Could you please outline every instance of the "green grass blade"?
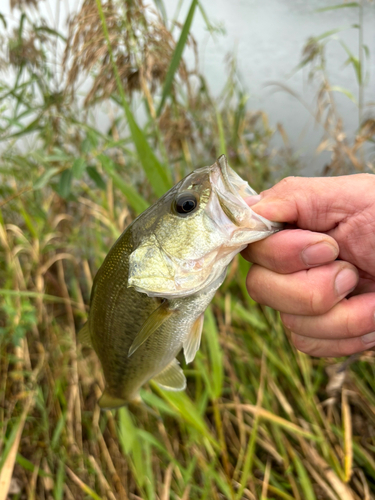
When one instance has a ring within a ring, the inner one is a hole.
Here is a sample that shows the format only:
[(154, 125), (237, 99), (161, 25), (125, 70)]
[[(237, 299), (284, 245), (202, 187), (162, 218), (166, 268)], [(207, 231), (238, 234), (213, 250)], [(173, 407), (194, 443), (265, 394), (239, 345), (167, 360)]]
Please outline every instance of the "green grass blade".
[(176, 409), (183, 419), (194, 428), (210, 442), (216, 449), (220, 449), (219, 443), (214, 438), (210, 432), (204, 420), (197, 410), (195, 404), (188, 396), (185, 392), (175, 392), (162, 390), (156, 383), (151, 382), (152, 387), (175, 409)]
[(79, 179), (81, 178), (84, 172), (87, 167), (87, 164), (84, 158), (77, 158), (74, 162), (73, 161), (72, 170), (74, 178)]
[(293, 452), (293, 456), (292, 457), (301, 486), (303, 490), (304, 494), (303, 498), (306, 500), (316, 500), (316, 496), (307, 472), (302, 462), (296, 453)]
[(228, 157), (227, 151), (223, 126), (222, 117), (220, 112), (218, 108), (216, 108), (216, 115), (218, 128), (219, 134), (220, 145), (220, 149), (217, 155), (218, 156), (222, 155), (223, 154)]
[(205, 22), (207, 30), (208, 30), (213, 37), (214, 41), (215, 40), (215, 36), (214, 38), (215, 33), (225, 33), (225, 29), (224, 28), (220, 26), (216, 26), (211, 23), (209, 17), (205, 11), (201, 1), (198, 1), (198, 6), (202, 16)]
[(6, 20), (4, 16), (4, 15), (0, 13), (0, 20), (2, 21), (3, 25), (3, 26), (6, 30), (7, 26)]
[(51, 441), (51, 449), (55, 450), (56, 449), (57, 450), (60, 445), (60, 440), (63, 430), (65, 430), (66, 416), (64, 412), (60, 417), (54, 429), (53, 435)]
[(224, 373), (223, 366), (223, 356), (218, 337), (218, 332), (213, 314), (210, 308), (207, 308), (205, 315), (204, 334), (208, 346), (211, 368), (211, 377), (213, 393), (212, 397), (216, 398), (220, 397), (222, 390)]
[[(17, 454), (16, 461), (21, 467), (30, 472), (34, 472), (36, 468), (34, 464), (18, 453)], [(40, 468), (38, 468), (37, 472), (38, 476), (51, 478), (53, 477), (52, 475), (47, 473)]]
[(123, 450), (124, 454), (127, 455), (133, 450), (133, 445), (136, 438), (136, 434), (137, 432), (132, 420), (131, 416), (127, 408), (123, 407), (118, 410), (119, 421), (118, 424), (118, 435), (119, 441)]
[(166, 77), (163, 90), (161, 101), (158, 108), (157, 112), (157, 116), (160, 116), (165, 102), (170, 93), (174, 77), (180, 63), (183, 51), (185, 47), (197, 4), (197, 0), (192, 0), (192, 2), (186, 19), (173, 55)]
[(64, 495), (64, 487), (66, 474), (65, 473), (65, 464), (63, 460), (62, 459), (59, 463), (56, 476), (56, 480), (54, 486), (54, 500), (62, 500)]
[(330, 37), (330, 36), (346, 30), (350, 28), (352, 26), (346, 25), (341, 27), (332, 29), (333, 30), (328, 30), (320, 35), (316, 37), (313, 38), (318, 41), (319, 41), (324, 39)]
[(68, 197), (71, 191), (71, 187), (73, 176), (72, 170), (71, 169), (67, 169), (62, 172), (59, 183), (57, 189), (58, 192), (61, 197), (65, 199)]
[(131, 457), (131, 465), (135, 473), (135, 477), (139, 487), (143, 488), (146, 478), (144, 463), (144, 458), (142, 452), (142, 447), (139, 438), (137, 429), (133, 422), (130, 412), (127, 408), (123, 407), (118, 410), (119, 419), (118, 426), (118, 436), (121, 447), (125, 456)]
[(97, 495), (94, 490), (93, 490), (85, 483), (67, 466), (66, 465), (66, 470), (69, 476), (82, 491), (83, 492), (94, 500), (102, 500), (102, 498)]
[(133, 141), (143, 168), (150, 183), (156, 195), (160, 197), (172, 186), (170, 175), (168, 171), (159, 161), (148, 143), (144, 134), (136, 122), (126, 98), (121, 82), (117, 66), (114, 60), (106, 22), (101, 3), (101, 0), (96, 0), (99, 15), (101, 19), (103, 32), (105, 36), (108, 50), (122, 104), (130, 130)]
[(352, 102), (358, 106), (358, 102), (356, 98), (354, 96), (348, 89), (338, 86), (332, 86), (330, 89), (330, 91), (334, 91), (339, 92), (347, 96)]
[(40, 298), (45, 301), (49, 301), (59, 303), (69, 303), (73, 306), (79, 306), (79, 304), (66, 298), (45, 294), (40, 292), (26, 291), (13, 290), (5, 289), (0, 289), (0, 296), (10, 296), (21, 297), (36, 298)]
[(43, 188), (48, 182), (56, 173), (60, 171), (60, 169), (56, 167), (52, 167), (44, 172), (35, 182), (33, 186), (34, 190), (37, 190)]
[(162, 453), (165, 457), (167, 459), (171, 462), (172, 462), (176, 465), (179, 465), (178, 461), (171, 455), (165, 447), (154, 435), (149, 432), (148, 432), (143, 429), (138, 429), (137, 431), (137, 435), (145, 442), (149, 445), (155, 448)]
[(362, 69), (361, 62), (352, 52), (349, 48), (344, 42), (340, 41), (341, 46), (343, 47), (346, 52), (348, 56), (348, 58), (345, 64), (351, 64), (355, 72), (358, 84), (360, 85), (363, 83), (362, 80)]
[(109, 176), (113, 181), (116, 187), (124, 194), (128, 201), (130, 205), (136, 213), (138, 215), (148, 208), (149, 205), (146, 201), (136, 190), (132, 185), (128, 184), (124, 181), (121, 178), (115, 171), (116, 166), (114, 162), (108, 157), (104, 155), (99, 155), (98, 158), (101, 162), (103, 168)]
[(164, 25), (167, 25), (168, 18), (167, 14), (163, 0), (155, 0), (155, 3), (162, 17)]
[(145, 488), (147, 492), (148, 500), (155, 500), (155, 480), (153, 472), (152, 461), (152, 449), (150, 444), (146, 441), (143, 442), (144, 457), (143, 461), (142, 466), (145, 471), (147, 480), (145, 482)]
[(258, 433), (259, 418), (257, 417), (255, 418), (253, 427), (251, 435), (248, 442), (244, 463), (240, 481), (240, 487), (236, 496), (236, 500), (240, 500), (243, 496), (244, 489), (245, 489), (252, 470), (256, 441)]
[(359, 3), (357, 2), (350, 2), (342, 4), (327, 7), (316, 9), (315, 12), (322, 12), (340, 9), (344, 8), (348, 8), (359, 7)]

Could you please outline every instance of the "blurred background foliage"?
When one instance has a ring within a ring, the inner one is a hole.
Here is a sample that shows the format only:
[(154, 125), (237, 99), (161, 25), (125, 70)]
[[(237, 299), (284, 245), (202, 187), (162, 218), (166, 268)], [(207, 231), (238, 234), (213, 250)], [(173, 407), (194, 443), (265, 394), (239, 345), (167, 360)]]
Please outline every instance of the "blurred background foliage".
[[(224, 152), (232, 165), (258, 191), (299, 170), (301, 160), (291, 148), (282, 123), (273, 130), (264, 112), (246, 108), (247, 95), (239, 82), (234, 56), (227, 56), (227, 81), (220, 96), (213, 98), (198, 64), (198, 50), (190, 29), (195, 16), (203, 16), (210, 32), (215, 33), (201, 1), (192, 0), (184, 23), (167, 19), (162, 0), (147, 5), (140, 0), (106, 1), (86, 0), (69, 19), (67, 33), (59, 33), (43, 16), (44, 2), (12, 0), (12, 7), (19, 12), (19, 25), (10, 27), (1, 14), (0, 93), (0, 499), (158, 499), (200, 499), (375, 500), (375, 439), (374, 352), (365, 353), (349, 369), (339, 372), (334, 360), (314, 359), (293, 350), (276, 312), (253, 302), (246, 293), (245, 281), (248, 265), (237, 257), (206, 316), (202, 347), (193, 364), (184, 368), (189, 382), (185, 393), (167, 393), (150, 384), (141, 393), (151, 412), (144, 408), (133, 414), (128, 409), (100, 412), (96, 402), (105, 384), (95, 352), (76, 344), (76, 333), (86, 320), (92, 279), (114, 240), (137, 215), (192, 169), (210, 164)], [(320, 81), (315, 110), (310, 110), (325, 131), (319, 149), (332, 151), (332, 159), (322, 173), (331, 175), (374, 170), (375, 119), (364, 106), (365, 62), (370, 55), (361, 42), (361, 1), (326, 7), (358, 9), (358, 53), (346, 46), (347, 60), (357, 75), (358, 97), (342, 87), (332, 87), (327, 77), (325, 49), (333, 33), (324, 33), (308, 40), (302, 54), (300, 67), (307, 67), (310, 78)], [(347, 138), (333, 97), (338, 90), (358, 105), (359, 128), (352, 141)], [(196, 64), (189, 68), (182, 56), (187, 45), (196, 55)], [(279, 133), (285, 146), (275, 150), (270, 141)], [(109, 117), (110, 127), (103, 129), (100, 112)]]

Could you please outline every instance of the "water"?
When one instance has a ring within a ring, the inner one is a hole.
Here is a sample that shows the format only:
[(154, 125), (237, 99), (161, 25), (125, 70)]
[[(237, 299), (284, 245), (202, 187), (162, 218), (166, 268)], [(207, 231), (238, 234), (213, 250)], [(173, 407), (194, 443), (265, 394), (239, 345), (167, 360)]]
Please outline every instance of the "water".
[[(317, 36), (325, 32), (342, 27), (349, 28), (337, 34), (327, 46), (327, 61), (328, 73), (331, 84), (345, 88), (358, 97), (358, 87), (354, 71), (351, 65), (344, 66), (347, 56), (339, 41), (340, 37), (357, 57), (358, 55), (358, 30), (350, 26), (358, 22), (358, 8), (347, 8), (326, 12), (316, 12), (317, 9), (342, 3), (322, 0), (237, 0), (229, 2), (225, 0), (215, 0), (215, 2), (204, 1), (203, 5), (211, 23), (225, 26), (226, 35), (213, 38), (209, 35), (203, 18), (197, 8), (192, 30), (200, 49), (200, 65), (214, 94), (219, 95), (226, 78), (225, 54), (235, 52), (242, 82), (249, 95), (248, 109), (261, 109), (267, 112), (273, 126), (278, 122), (282, 123), (294, 148), (302, 155), (306, 166), (305, 173), (316, 174), (329, 159), (330, 153), (315, 154), (316, 147), (321, 142), (323, 130), (315, 125), (312, 117), (296, 98), (284, 91), (277, 91), (277, 86), (268, 86), (269, 82), (279, 82), (290, 87), (315, 108), (314, 101), (317, 87), (307, 85), (307, 71), (292, 73), (300, 61), (301, 50), (309, 36)], [(369, 47), (371, 60), (366, 66), (369, 73), (369, 81), (365, 89), (365, 103), (374, 103), (371, 111), (375, 110), (375, 4), (365, 1), (364, 6), (364, 43)], [(350, 99), (342, 94), (335, 92), (338, 110), (343, 119), (348, 137), (352, 137), (358, 126), (358, 108)], [(169, 19), (173, 16), (176, 5), (175, 0), (164, 0)], [(178, 20), (184, 22), (190, 2), (184, 1)], [(282, 144), (279, 136), (274, 144)]]
[[(347, 27), (343, 32), (336, 35), (334, 40), (327, 45), (327, 65), (331, 84), (346, 88), (358, 97), (358, 87), (352, 66), (344, 64), (347, 56), (339, 41), (340, 37), (354, 53), (358, 56), (358, 30), (352, 27), (358, 20), (358, 8), (347, 8), (326, 12), (315, 12), (319, 8), (341, 3), (325, 0), (218, 0), (201, 0), (211, 23), (224, 26), (226, 34), (213, 37), (208, 33), (205, 22), (197, 7), (193, 22), (192, 31), (198, 43), (201, 72), (205, 74), (213, 95), (219, 95), (227, 78), (227, 68), (224, 61), (226, 54), (235, 52), (242, 83), (249, 96), (248, 109), (261, 109), (267, 112), (272, 126), (280, 122), (287, 132), (291, 145), (302, 156), (305, 166), (304, 173), (313, 174), (319, 172), (325, 163), (329, 161), (330, 153), (324, 153), (317, 156), (315, 151), (322, 138), (323, 130), (315, 125), (312, 117), (296, 98), (268, 83), (277, 82), (287, 85), (315, 108), (314, 101), (316, 87), (307, 84), (306, 71), (293, 72), (299, 62), (302, 49), (308, 37), (315, 36), (336, 28)], [(369, 72), (369, 80), (365, 90), (365, 103), (374, 103), (371, 111), (375, 112), (375, 3), (364, 2), (364, 42), (370, 50), (370, 62), (365, 66)], [(54, 0), (40, 2), (47, 16), (63, 33), (66, 16), (77, 8), (77, 2), (70, 0), (58, 3)], [(352, 137), (358, 126), (358, 107), (343, 94), (335, 92), (337, 108), (343, 119), (347, 136)], [(15, 22), (19, 15), (19, 10), (10, 11), (8, 3), (2, 0), (0, 10), (8, 20)], [(164, 0), (169, 19), (173, 18), (177, 4), (176, 0)], [(178, 18), (183, 23), (190, 5), (190, 0), (184, 0)], [(99, 121), (105, 128), (109, 123), (109, 117), (98, 109)], [(184, 55), (192, 62), (193, 54), (187, 50)], [(276, 135), (274, 145), (281, 145), (281, 137)]]

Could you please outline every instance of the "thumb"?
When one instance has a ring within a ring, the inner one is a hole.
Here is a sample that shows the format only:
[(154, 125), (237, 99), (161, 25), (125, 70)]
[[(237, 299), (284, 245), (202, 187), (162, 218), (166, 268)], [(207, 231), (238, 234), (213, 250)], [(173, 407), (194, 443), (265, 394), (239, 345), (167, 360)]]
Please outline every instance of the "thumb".
[(343, 220), (366, 204), (369, 194), (368, 184), (369, 178), (368, 174), (359, 174), (355, 175), (327, 178), (314, 178), (292, 177), (285, 178), (270, 189), (263, 191), (259, 196), (261, 201), (257, 201), (258, 197), (254, 197), (253, 201), (249, 200), (253, 211), (272, 221), (294, 224), (303, 229), (324, 232), (334, 228)]

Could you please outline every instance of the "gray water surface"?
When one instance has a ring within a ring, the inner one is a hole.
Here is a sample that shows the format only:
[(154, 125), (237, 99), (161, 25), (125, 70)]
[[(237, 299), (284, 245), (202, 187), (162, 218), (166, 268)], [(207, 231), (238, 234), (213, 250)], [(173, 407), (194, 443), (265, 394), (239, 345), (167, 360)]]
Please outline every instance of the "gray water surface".
[[(294, 148), (302, 155), (308, 174), (319, 172), (330, 156), (328, 152), (317, 156), (315, 151), (322, 138), (322, 129), (314, 124), (314, 120), (300, 102), (285, 91), (277, 91), (277, 86), (267, 84), (276, 81), (288, 86), (315, 109), (317, 85), (307, 85), (307, 70), (292, 73), (300, 61), (302, 49), (308, 38), (341, 27), (348, 28), (333, 37), (326, 50), (328, 73), (331, 84), (348, 89), (358, 99), (358, 87), (353, 66), (344, 64), (348, 56), (339, 42), (339, 38), (343, 40), (353, 53), (358, 57), (358, 30), (350, 26), (359, 22), (359, 8), (346, 8), (325, 12), (316, 12), (319, 8), (337, 5), (344, 2), (319, 0), (219, 0), (211, 1), (202, 1), (210, 22), (224, 26), (227, 34), (213, 38), (209, 35), (203, 18), (197, 8), (193, 24), (192, 31), (198, 43), (201, 68), (206, 76), (213, 94), (218, 96), (226, 79), (225, 55), (233, 51), (236, 55), (242, 83), (249, 95), (248, 109), (262, 109), (268, 113), (271, 124), (282, 123)], [(369, 80), (364, 93), (365, 103), (373, 103), (371, 114), (375, 115), (375, 3), (364, 0), (364, 43), (368, 46), (370, 58), (365, 67), (369, 74)], [(337, 108), (344, 121), (345, 131), (352, 138), (358, 126), (358, 108), (349, 98), (335, 91)], [(169, 18), (173, 17), (177, 3), (175, 0), (164, 0)], [(190, 2), (184, 1), (178, 20), (184, 22)], [(275, 144), (281, 144), (281, 138), (276, 138)]]
[[(315, 12), (319, 8), (341, 4), (339, 0), (200, 0), (212, 24), (222, 26), (225, 30), (225, 35), (210, 35), (200, 11), (196, 9), (192, 27), (192, 31), (198, 43), (200, 68), (205, 75), (213, 95), (219, 96), (228, 76), (225, 58), (229, 53), (235, 53), (242, 84), (249, 96), (248, 109), (267, 111), (272, 127), (281, 122), (287, 133), (291, 144), (306, 165), (303, 172), (309, 174), (318, 173), (329, 160), (331, 154), (326, 152), (317, 156), (315, 151), (323, 136), (323, 130), (314, 123), (314, 119), (298, 100), (269, 82), (277, 82), (288, 86), (315, 109), (316, 86), (307, 84), (307, 70), (293, 72), (300, 61), (302, 48), (309, 37), (320, 35), (324, 32), (342, 27), (348, 28), (333, 37), (327, 47), (327, 67), (331, 84), (348, 89), (358, 99), (358, 87), (353, 67), (345, 64), (347, 56), (338, 39), (343, 40), (354, 54), (358, 57), (358, 30), (350, 26), (358, 22), (358, 8), (347, 8), (326, 12)], [(369, 74), (369, 80), (364, 91), (365, 103), (372, 103), (372, 115), (375, 116), (375, 2), (364, 1), (364, 43), (368, 46), (370, 58), (365, 67)], [(40, 1), (40, 8), (53, 25), (59, 30), (66, 33), (66, 16), (79, 8), (82, 0), (66, 0), (62, 2), (55, 0)], [(348, 97), (335, 91), (338, 112), (342, 116), (346, 134), (352, 138), (358, 126), (358, 108)], [(0, 10), (11, 24), (17, 24), (20, 14), (19, 10), (10, 11), (9, 0), (0, 0)], [(174, 0), (164, 0), (169, 20), (173, 18), (180, 1)], [(97, 109), (96, 120), (104, 128), (109, 126), (110, 120), (105, 110)], [(183, 24), (192, 0), (183, 0), (178, 19)], [(273, 143), (277, 146), (282, 144), (281, 137), (276, 134)], [(186, 49), (184, 55), (192, 63), (193, 53)], [(176, 29), (175, 36), (180, 36)]]

